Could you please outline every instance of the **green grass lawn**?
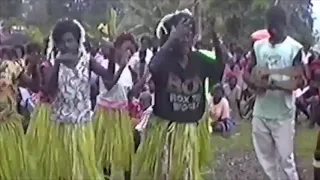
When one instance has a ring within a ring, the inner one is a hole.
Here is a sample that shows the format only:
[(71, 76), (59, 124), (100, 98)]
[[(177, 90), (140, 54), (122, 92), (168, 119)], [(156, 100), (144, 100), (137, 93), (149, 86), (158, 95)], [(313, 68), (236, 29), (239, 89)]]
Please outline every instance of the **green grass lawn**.
[[(220, 151), (227, 151), (231, 150), (244, 151), (253, 150), (253, 147), (251, 139), (251, 124), (248, 122), (243, 122), (240, 127), (240, 135), (227, 139), (217, 135), (214, 135), (212, 139), (213, 147), (215, 152)], [(316, 142), (318, 130), (314, 129), (309, 129), (305, 127), (301, 127), (304, 125), (299, 125), (296, 132), (296, 139), (295, 137), (296, 145), (296, 154), (301, 158), (304, 160), (311, 162)]]

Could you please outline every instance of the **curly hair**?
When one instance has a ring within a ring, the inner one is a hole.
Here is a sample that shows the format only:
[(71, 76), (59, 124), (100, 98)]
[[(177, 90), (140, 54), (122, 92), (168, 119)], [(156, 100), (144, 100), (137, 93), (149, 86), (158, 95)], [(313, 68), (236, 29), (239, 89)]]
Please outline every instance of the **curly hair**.
[(134, 36), (130, 33), (123, 33), (121, 34), (115, 39), (114, 46), (117, 48), (121, 46), (124, 42), (129, 41), (133, 44), (137, 44), (136, 43)]
[(52, 37), (54, 44), (59, 44), (62, 40), (63, 35), (68, 32), (72, 33), (73, 35), (79, 43), (81, 36), (81, 30), (79, 26), (72, 20), (66, 19), (67, 20), (62, 20), (57, 23), (52, 32)]
[(73, 19), (73, 20), (68, 19), (64, 19), (59, 21), (58, 22), (49, 36), (46, 51), (46, 55), (48, 60), (52, 60), (55, 56), (56, 53), (57, 55), (57, 49), (56, 44), (59, 44), (62, 40), (63, 35), (68, 32), (72, 33), (74, 37), (75, 37), (79, 44), (79, 51), (84, 53), (85, 55), (86, 51), (86, 50), (84, 46), (85, 38), (86, 33), (83, 27), (77, 20)]

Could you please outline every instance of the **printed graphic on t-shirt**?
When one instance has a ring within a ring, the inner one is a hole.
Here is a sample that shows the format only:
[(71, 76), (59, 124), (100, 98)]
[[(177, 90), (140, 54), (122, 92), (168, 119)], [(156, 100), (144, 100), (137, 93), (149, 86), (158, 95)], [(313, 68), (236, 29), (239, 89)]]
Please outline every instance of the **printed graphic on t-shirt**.
[(282, 57), (280, 55), (276, 54), (271, 54), (273, 55), (268, 54), (264, 54), (263, 57), (263, 58), (267, 60), (267, 64), (268, 68), (272, 69), (273, 68), (277, 68), (277, 67), (281, 61)]
[(190, 111), (198, 109), (200, 105), (202, 95), (200, 90), (201, 90), (203, 85), (201, 80), (199, 76), (195, 76), (192, 78), (187, 78), (183, 80), (179, 77), (173, 73), (169, 73), (167, 86), (167, 90), (170, 92), (169, 101), (172, 103), (173, 107), (173, 111), (180, 112)]
[[(270, 69), (281, 68), (281, 64), (280, 64), (283, 60), (282, 61), (282, 56), (278, 54), (269, 54), (265, 53), (264, 55), (263, 53), (263, 58), (266, 59), (267, 63), (267, 67)], [(280, 75), (271, 75), (270, 78), (274, 80), (281, 80), (282, 76)]]

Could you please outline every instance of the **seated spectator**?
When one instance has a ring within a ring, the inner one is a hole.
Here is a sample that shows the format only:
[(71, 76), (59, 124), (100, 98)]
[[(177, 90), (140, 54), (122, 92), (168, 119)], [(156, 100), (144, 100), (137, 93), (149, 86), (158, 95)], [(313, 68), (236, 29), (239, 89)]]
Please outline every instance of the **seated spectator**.
[(236, 122), (237, 123), (241, 120), (239, 108), (240, 108), (241, 92), (241, 87), (237, 84), (237, 80), (238, 80), (236, 76), (232, 74), (229, 74), (231, 75), (227, 77), (227, 82), (223, 87), (231, 109), (231, 116)]
[(211, 121), (210, 124), (213, 132), (217, 132), (222, 134), (223, 135), (230, 133), (233, 128), (235, 124), (233, 120), (231, 119), (230, 114), (230, 108), (229, 103), (226, 97), (225, 96), (223, 88), (221, 85), (217, 85), (219, 86), (214, 87), (212, 94), (212, 102), (210, 106), (209, 112)]

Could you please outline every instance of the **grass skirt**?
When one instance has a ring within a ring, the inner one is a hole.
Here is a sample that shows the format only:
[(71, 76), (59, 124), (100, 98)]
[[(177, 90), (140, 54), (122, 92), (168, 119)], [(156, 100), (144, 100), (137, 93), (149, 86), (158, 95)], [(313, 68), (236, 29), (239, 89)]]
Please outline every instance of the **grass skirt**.
[(59, 180), (57, 179), (70, 180), (93, 179), (95, 180), (102, 179), (103, 175), (98, 170), (96, 163), (96, 159), (94, 151), (94, 143), (95, 141), (92, 123), (80, 124), (66, 124), (58, 123), (49, 119), (51, 112), (50, 106), (45, 106), (41, 105), (34, 115), (27, 135), (29, 142), (29, 148), (33, 150), (33, 155), (37, 156), (37, 167), (39, 167), (38, 175), (39, 179), (52, 179)]
[(158, 117), (152, 117), (149, 122), (148, 126), (144, 135), (144, 141), (140, 146), (135, 157), (134, 166), (132, 177), (134, 179), (140, 179), (161, 180), (165, 178), (169, 180), (192, 179), (202, 180), (201, 171), (208, 165), (211, 160), (210, 141), (210, 135), (205, 118), (198, 123), (176, 123), (165, 120)]
[(0, 152), (0, 180), (27, 179), (35, 179), (38, 177), (35, 173), (35, 165), (28, 153), (24, 134), (24, 130), (22, 124), (22, 117), (18, 113), (14, 112), (5, 121), (0, 123), (0, 147), (1, 145)]
[[(105, 108), (98, 105), (94, 117), (94, 122), (96, 142), (95, 146), (96, 148), (96, 156), (98, 160), (99, 169), (101, 170), (105, 168), (114, 168), (118, 170), (122, 170), (129, 171), (131, 168), (132, 160), (134, 152), (134, 140), (132, 122), (127, 111), (123, 110), (113, 110)], [(111, 171), (112, 173), (115, 171)]]
[(27, 139), (29, 140), (28, 145), (28, 150), (33, 154), (36, 159), (40, 158), (40, 156), (39, 155), (44, 148), (45, 147), (40, 147), (45, 145), (46, 144), (42, 143), (46, 141), (46, 136), (43, 136), (44, 130), (48, 127), (49, 127), (51, 113), (52, 113), (51, 109), (50, 104), (46, 103), (39, 103), (33, 112), (29, 123), (26, 135)]

